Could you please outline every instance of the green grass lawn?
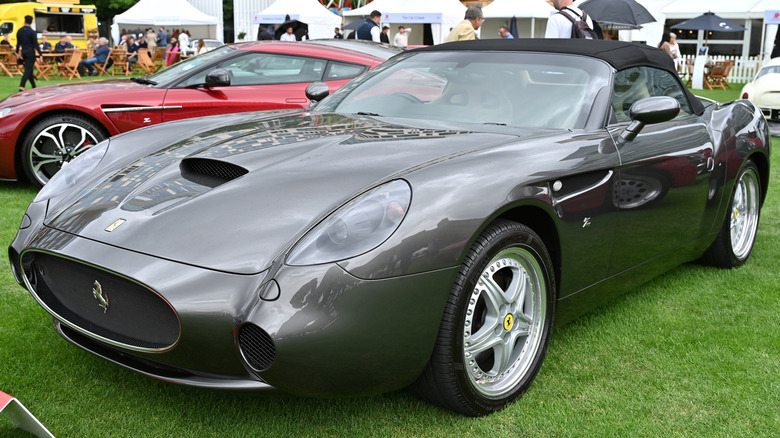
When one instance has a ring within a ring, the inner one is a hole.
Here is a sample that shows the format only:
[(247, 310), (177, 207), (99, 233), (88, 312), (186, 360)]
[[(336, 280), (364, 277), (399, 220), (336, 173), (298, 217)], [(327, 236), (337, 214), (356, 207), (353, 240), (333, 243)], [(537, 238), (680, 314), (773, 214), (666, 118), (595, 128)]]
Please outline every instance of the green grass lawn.
[[(777, 436), (780, 429), (780, 274), (777, 258), (780, 244), (780, 174), (775, 165), (753, 256), (744, 267), (728, 271), (692, 264), (682, 266), (566, 326), (558, 328), (552, 337), (548, 356), (534, 384), (518, 404), (482, 420), (462, 417), (421, 402), (406, 391), (356, 398), (301, 398), (276, 392), (242, 393), (202, 390), (173, 385), (147, 378), (95, 357), (62, 340), (53, 330), (50, 317), (12, 278), (5, 252), (0, 261), (0, 390), (18, 397), (57, 437), (254, 437), (277, 436), (312, 437), (372, 436), (383, 437), (434, 436), (516, 437), (531, 436), (641, 436), (762, 437)], [(26, 184), (0, 182), (0, 246), (6, 248), (13, 238), (24, 211), (36, 192)], [(29, 436), (17, 431), (0, 415), (0, 437)], [(0, 77), (0, 94), (8, 88)], [(739, 90), (722, 95), (735, 97)]]

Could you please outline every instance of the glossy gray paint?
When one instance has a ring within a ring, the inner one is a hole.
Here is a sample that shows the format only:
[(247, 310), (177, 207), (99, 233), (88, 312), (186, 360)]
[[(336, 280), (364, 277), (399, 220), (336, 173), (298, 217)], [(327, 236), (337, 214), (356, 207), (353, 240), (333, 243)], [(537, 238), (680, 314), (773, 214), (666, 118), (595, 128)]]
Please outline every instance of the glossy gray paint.
[[(552, 253), (558, 277), (559, 322), (571, 318), (679, 263), (697, 258), (713, 239), (740, 166), (749, 155), (768, 171), (768, 138), (761, 113), (747, 101), (707, 111), (704, 115), (646, 127), (633, 143), (618, 145), (615, 140), (626, 124), (591, 131), (527, 130), (505, 127), (463, 126), (306, 112), (275, 116), (256, 114), (192, 120), (112, 138), (112, 151), (142, 144), (136, 153), (108, 154), (99, 171), (70, 193), (29, 207), (30, 226), (19, 231), (11, 251), (49, 251), (132, 278), (163, 295), (180, 316), (181, 340), (165, 353), (144, 353), (108, 345), (81, 343), (85, 349), (113, 351), (111, 360), (158, 378), (200, 386), (259, 389), (261, 380), (277, 388), (300, 393), (359, 393), (389, 390), (411, 384), (429, 359), (446, 299), (459, 264), (480, 231), (497, 217), (509, 218), (535, 226)], [(412, 204), (400, 228), (379, 247), (356, 257), (325, 265), (293, 267), (284, 264), (285, 256), (298, 239), (336, 208), (373, 186), (401, 177), (412, 186)], [(214, 189), (182, 181), (178, 163), (186, 156), (208, 157), (244, 166), (250, 173)], [(236, 331), (250, 321), (270, 333), (278, 351), (270, 369), (255, 374), (243, 363), (237, 346)], [(630, 208), (615, 201), (614, 187), (639, 175), (660, 173), (671, 176), (660, 180), (662, 196)], [(181, 369), (182, 375), (172, 378), (143, 366), (133, 356)], [(259, 298), (266, 283), (273, 279), (279, 286), (279, 298), (271, 302)], [(128, 222), (109, 234), (104, 228), (119, 217)], [(175, 186), (174, 197), (154, 197)]]

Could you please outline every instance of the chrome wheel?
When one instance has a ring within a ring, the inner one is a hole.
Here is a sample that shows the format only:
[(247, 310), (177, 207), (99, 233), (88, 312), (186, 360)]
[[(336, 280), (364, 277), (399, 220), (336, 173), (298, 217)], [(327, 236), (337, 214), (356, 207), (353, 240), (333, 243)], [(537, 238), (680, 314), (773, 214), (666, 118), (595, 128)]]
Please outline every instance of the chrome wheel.
[(36, 181), (43, 185), (57, 172), (61, 169), (63, 165), (98, 143), (98, 139), (95, 134), (85, 127), (72, 123), (63, 122), (50, 125), (37, 133), (30, 146), (27, 158), (30, 169)]
[(753, 168), (748, 168), (741, 176), (736, 185), (730, 212), (730, 235), (731, 247), (735, 257), (740, 260), (745, 259), (751, 251), (758, 227), (759, 217), (759, 186), (757, 174)]
[(504, 408), (518, 399), (528, 389), (541, 367), (548, 345), (554, 317), (556, 290), (553, 264), (543, 240), (531, 228), (513, 221), (498, 220), (489, 225), (481, 232), (464, 258), (445, 307), (435, 346), (429, 362), (413, 388), (418, 395), (440, 406), (471, 416), (482, 416)]
[(513, 388), (525, 377), (532, 365), (542, 343), (542, 335), (546, 313), (546, 291), (541, 268), (533, 255), (524, 249), (513, 247), (502, 251), (493, 258), (482, 272), (468, 304), (464, 326), (463, 355), (470, 379), (476, 390), (487, 396), (500, 396)]

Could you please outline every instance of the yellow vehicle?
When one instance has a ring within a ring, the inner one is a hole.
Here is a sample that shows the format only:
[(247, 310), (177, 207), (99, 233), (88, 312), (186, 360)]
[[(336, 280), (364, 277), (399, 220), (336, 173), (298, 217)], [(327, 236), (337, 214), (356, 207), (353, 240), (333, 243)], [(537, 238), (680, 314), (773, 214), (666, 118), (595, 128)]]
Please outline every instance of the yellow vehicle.
[(81, 5), (78, 0), (49, 0), (47, 1), (0, 4), (0, 34), (8, 35), (12, 46), (16, 46), (16, 34), (19, 28), (24, 25), (24, 16), (29, 15), (34, 17), (34, 27), (40, 36), (45, 35), (52, 46), (58, 42), (61, 36), (70, 36), (72, 44), (78, 47), (86, 48), (89, 36), (97, 36), (97, 27), (96, 7), (92, 5)]

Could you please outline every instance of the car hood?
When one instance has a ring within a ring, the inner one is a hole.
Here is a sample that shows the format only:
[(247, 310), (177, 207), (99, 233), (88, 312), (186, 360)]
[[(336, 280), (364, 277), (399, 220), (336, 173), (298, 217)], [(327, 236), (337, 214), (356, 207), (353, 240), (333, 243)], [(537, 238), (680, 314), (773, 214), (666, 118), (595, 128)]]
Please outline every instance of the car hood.
[(127, 79), (110, 79), (106, 80), (64, 83), (35, 88), (15, 94), (9, 97), (2, 102), (3, 106), (11, 105), (15, 106), (32, 101), (37, 101), (54, 97), (67, 96), (67, 100), (73, 100), (79, 93), (89, 93), (93, 95), (98, 92), (103, 96), (111, 95), (106, 93), (112, 93), (121, 90), (130, 90), (144, 88), (149, 86), (139, 84)]
[[(127, 159), (100, 174), (97, 182), (68, 201), (58, 205), (47, 221), (47, 225), (68, 233), (138, 252), (216, 270), (246, 274), (261, 272), (318, 222), (350, 199), (379, 184), (478, 150), (535, 133), (483, 132), (388, 123), (367, 117), (355, 117), (333, 114), (298, 113), (264, 119), (257, 115), (225, 128), (208, 129), (150, 154)], [(119, 137), (119, 146), (150, 141), (142, 130)]]

